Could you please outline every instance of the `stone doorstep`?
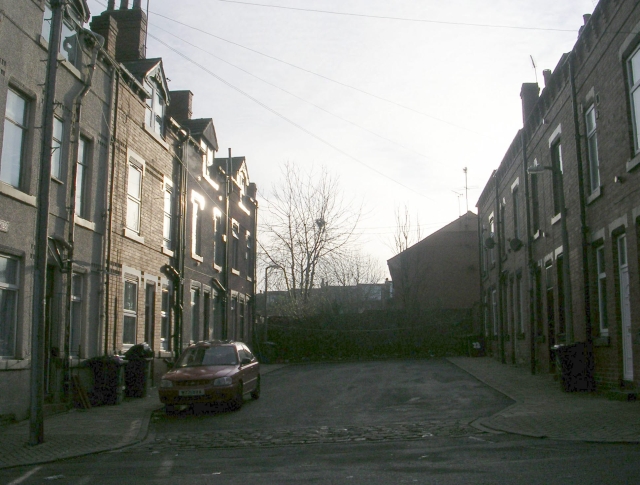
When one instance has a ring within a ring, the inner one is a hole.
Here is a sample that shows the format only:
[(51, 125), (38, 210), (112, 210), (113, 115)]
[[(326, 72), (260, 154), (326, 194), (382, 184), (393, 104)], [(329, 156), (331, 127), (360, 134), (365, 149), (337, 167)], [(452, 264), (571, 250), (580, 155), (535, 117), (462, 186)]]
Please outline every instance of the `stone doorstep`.
[(604, 391), (603, 393), (608, 399), (612, 400), (629, 402), (632, 401), (638, 401), (640, 390), (636, 388), (637, 389), (617, 389)]
[(65, 413), (71, 409), (71, 405), (66, 403), (51, 403), (49, 404), (45, 404), (43, 408), (43, 412), (45, 417), (50, 416), (57, 414)]

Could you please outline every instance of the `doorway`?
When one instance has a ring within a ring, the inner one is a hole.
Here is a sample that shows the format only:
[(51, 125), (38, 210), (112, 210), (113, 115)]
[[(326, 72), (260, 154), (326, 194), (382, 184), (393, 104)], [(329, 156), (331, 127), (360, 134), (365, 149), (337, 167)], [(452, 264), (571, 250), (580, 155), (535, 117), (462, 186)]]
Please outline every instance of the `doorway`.
[(632, 381), (634, 377), (633, 368), (633, 356), (631, 326), (630, 303), (629, 272), (627, 256), (626, 235), (622, 234), (617, 240), (619, 279), (620, 316), (621, 320), (622, 346), (623, 370), (623, 379), (626, 381)]

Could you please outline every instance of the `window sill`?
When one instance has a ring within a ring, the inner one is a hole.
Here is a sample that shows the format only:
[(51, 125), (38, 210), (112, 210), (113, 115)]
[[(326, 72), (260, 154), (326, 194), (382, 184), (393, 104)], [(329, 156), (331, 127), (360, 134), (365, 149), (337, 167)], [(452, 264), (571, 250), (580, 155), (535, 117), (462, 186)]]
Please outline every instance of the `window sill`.
[[(62, 65), (63, 65), (76, 77), (81, 81), (83, 81), (82, 75), (78, 69), (70, 62), (66, 58), (60, 54), (58, 54), (58, 59)], [(48, 39), (45, 39), (42, 35), (38, 35), (38, 41), (41, 46), (47, 51), (49, 50), (49, 44)]]
[(239, 205), (240, 209), (248, 215), (250, 215), (250, 210), (244, 206), (244, 205), (241, 200), (239, 203)]
[(629, 172), (636, 168), (640, 163), (640, 153), (639, 153), (626, 162), (626, 171)]
[(2, 194), (29, 205), (36, 207), (36, 197), (25, 193), (18, 189), (14, 188), (14, 187), (3, 182), (0, 182), (0, 194)]
[(533, 240), (536, 240), (540, 238), (541, 236), (541, 231), (538, 229), (533, 235)]
[(235, 269), (231, 269), (231, 273), (238, 276), (240, 275), (240, 271)]
[(163, 246), (161, 250), (161, 252), (165, 255), (170, 256), (168, 257), (173, 257), (174, 255), (174, 251), (167, 248), (168, 247)]
[(59, 55), (59, 61), (60, 59), (62, 65), (68, 70), (69, 70), (71, 74), (75, 76), (78, 80), (83, 81), (83, 79), (82, 75), (78, 69), (70, 62), (66, 59), (62, 58)]
[(601, 336), (599, 337), (594, 337), (593, 339), (593, 343), (594, 347), (609, 347), (610, 345), (610, 337), (608, 336)]
[(214, 263), (213, 265), (213, 269), (218, 272), (222, 272), (222, 268), (221, 266)]
[(600, 185), (598, 188), (593, 191), (592, 192), (592, 193), (587, 196), (586, 200), (586, 204), (589, 205), (590, 204), (602, 195), (602, 188)]
[(197, 255), (199, 254), (192, 253), (191, 256), (192, 259), (201, 263), (204, 261), (204, 260), (203, 256)]
[(143, 237), (131, 230), (127, 228), (125, 228), (123, 232), (124, 236), (141, 244), (144, 244), (144, 237)]
[[(208, 175), (206, 173), (204, 173), (203, 177), (214, 189), (214, 190), (218, 191), (220, 188), (219, 184), (215, 181)], [(206, 172), (207, 169), (205, 167), (205, 172)]]
[(145, 122), (143, 126), (145, 130), (148, 134), (166, 150), (169, 150), (169, 147), (168, 143), (164, 141), (164, 139), (154, 131), (148, 127)]
[(246, 278), (248, 282), (253, 282), (253, 279), (249, 276), (246, 277)]
[(555, 225), (557, 223), (561, 220), (561, 213), (557, 214), (553, 217), (552, 217), (551, 221), (551, 225)]
[(96, 228), (95, 223), (82, 218), (76, 215), (75, 214), (74, 220), (75, 224), (86, 229), (90, 230), (95, 232)]
[(13, 358), (0, 358), (0, 371), (23, 370), (30, 369), (30, 359), (25, 359), (20, 360)]
[(51, 175), (51, 181), (58, 183), (56, 184), (64, 185), (64, 182), (62, 180), (57, 177), (53, 175)]

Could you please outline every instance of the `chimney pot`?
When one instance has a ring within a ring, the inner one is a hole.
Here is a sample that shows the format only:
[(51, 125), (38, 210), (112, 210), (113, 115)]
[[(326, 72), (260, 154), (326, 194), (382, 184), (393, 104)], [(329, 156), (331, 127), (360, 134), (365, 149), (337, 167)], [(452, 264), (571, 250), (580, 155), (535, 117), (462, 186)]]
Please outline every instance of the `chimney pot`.
[(127, 10), (128, 8), (128, 0), (121, 0), (120, 5), (120, 10)]
[(589, 21), (591, 17), (591, 14), (585, 14), (584, 13), (583, 18), (584, 25), (586, 25)]
[(108, 4), (107, 9), (108, 11), (115, 10), (115, 0), (108, 0)]
[(545, 87), (549, 85), (550, 83), (552, 72), (550, 69), (546, 69), (542, 71), (543, 76), (545, 85)]

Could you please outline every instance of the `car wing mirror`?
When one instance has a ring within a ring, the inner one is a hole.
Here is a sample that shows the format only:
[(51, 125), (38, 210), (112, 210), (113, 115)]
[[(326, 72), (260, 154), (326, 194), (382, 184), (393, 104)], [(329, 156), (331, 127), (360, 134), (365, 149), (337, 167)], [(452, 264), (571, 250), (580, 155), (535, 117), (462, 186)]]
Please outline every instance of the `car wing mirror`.
[(241, 365), (246, 365), (251, 363), (251, 359), (246, 357), (245, 357), (241, 359)]

